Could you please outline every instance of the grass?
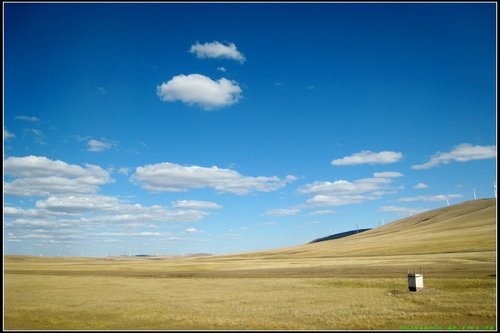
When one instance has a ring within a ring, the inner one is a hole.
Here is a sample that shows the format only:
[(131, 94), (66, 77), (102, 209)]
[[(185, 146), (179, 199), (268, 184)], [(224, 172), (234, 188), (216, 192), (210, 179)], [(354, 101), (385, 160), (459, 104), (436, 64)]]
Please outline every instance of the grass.
[(398, 329), (403, 325), (467, 325), (482, 326), (495, 325), (496, 315), (495, 303), (496, 291), (494, 278), (472, 279), (427, 279), (426, 288), (416, 293), (408, 292), (405, 279), (385, 278), (376, 279), (362, 278), (178, 278), (90, 276), (7, 275), (5, 281), (5, 303), (11, 305), (5, 308), (4, 319), (5, 329), (175, 329), (331, 329)]
[[(131, 330), (135, 329), (182, 330), (248, 329), (255, 330), (347, 330), (373, 329), (388, 330), (431, 328), (444, 330), (452, 328), (496, 329), (496, 201), (478, 201), (426, 213), (347, 238), (289, 248), (225, 256), (178, 258), (46, 258), (23, 256), (4, 256), (4, 330)], [(423, 270), (425, 288), (417, 293), (407, 291), (406, 271), (414, 268)], [(420, 237), (421, 241), (417, 247), (410, 241)]]

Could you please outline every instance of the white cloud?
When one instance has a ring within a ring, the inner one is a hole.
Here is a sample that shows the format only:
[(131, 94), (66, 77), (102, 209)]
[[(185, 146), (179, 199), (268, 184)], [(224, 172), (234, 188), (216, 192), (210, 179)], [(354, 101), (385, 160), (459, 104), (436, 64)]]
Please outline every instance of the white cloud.
[(368, 151), (362, 151), (349, 156), (338, 159), (333, 160), (330, 164), (337, 166), (353, 165), (368, 164), (385, 164), (394, 163), (398, 161), (402, 158), (403, 154), (399, 152), (387, 151), (377, 152), (379, 153)]
[(23, 121), (31, 122), (36, 123), (40, 122), (40, 119), (34, 116), (31, 117), (23, 115), (19, 115), (21, 116), (16, 116), (15, 119)]
[(217, 71), (218, 70), (222, 72), (226, 72), (226, 68), (222, 66), (221, 67), (217, 67)]
[(52, 196), (44, 200), (36, 201), (36, 208), (43, 209), (50, 211), (69, 213), (78, 213), (102, 211), (116, 211), (116, 207), (120, 204), (117, 198), (108, 196), (96, 195), (91, 196), (85, 195), (75, 196), (72, 195), (68, 196), (62, 196), (60, 197)]
[(311, 195), (313, 197), (307, 200), (306, 205), (313, 207), (324, 206), (338, 206), (354, 204), (358, 204), (368, 200), (373, 200), (378, 199), (385, 195), (395, 193), (389, 186), (394, 181), (390, 178), (376, 178), (369, 178), (359, 179), (352, 182), (344, 180), (338, 180), (333, 182), (325, 181), (308, 184), (298, 189), (299, 193)]
[(342, 206), (346, 205), (359, 204), (369, 199), (368, 197), (363, 195), (316, 195), (307, 200), (307, 204), (314, 207), (323, 206)]
[(7, 206), (8, 207), (4, 207), (3, 211), (4, 217), (32, 217), (34, 218), (39, 217), (38, 211), (35, 209), (24, 209), (15, 207)]
[(172, 203), (172, 207), (177, 208), (198, 209), (217, 209), (222, 208), (222, 206), (217, 204), (218, 203), (204, 201), (188, 200), (178, 200)]
[(3, 131), (3, 137), (4, 141), (15, 137), (15, 135), (7, 130), (5, 128)]
[(274, 191), (283, 187), (288, 183), (292, 182), (297, 178), (293, 176), (287, 176), (284, 180), (275, 176), (271, 177), (252, 177), (244, 176), (233, 170), (219, 168), (215, 166), (211, 167), (189, 166), (183, 166), (172, 163), (166, 162), (137, 168), (136, 171), (130, 178), (132, 182), (140, 184), (142, 188), (155, 192), (172, 192), (185, 191), (189, 189), (200, 188), (212, 188), (220, 192), (227, 192), (240, 195), (244, 195), (254, 191), (263, 192), (267, 192)]
[(119, 174), (128, 175), (128, 174), (130, 170), (129, 168), (125, 167), (121, 167), (118, 171)]
[(395, 178), (402, 177), (403, 175), (402, 173), (396, 172), (377, 172), (379, 173), (374, 173), (374, 177), (379, 178)]
[(185, 75), (181, 74), (173, 77), (172, 79), (157, 86), (157, 95), (164, 101), (172, 102), (177, 100), (189, 105), (197, 104), (206, 110), (209, 110), (231, 105), (238, 102), (241, 97), (242, 91), (237, 82), (222, 78), (216, 81), (208, 77), (198, 74)]
[(417, 184), (412, 188), (419, 189), (423, 189), (428, 188), (428, 185), (424, 183), (421, 183), (421, 182)]
[(466, 161), (496, 158), (496, 145), (484, 146), (476, 145), (474, 146), (468, 143), (464, 143), (456, 146), (449, 152), (444, 153), (440, 152), (431, 157), (429, 161), (423, 164), (417, 165), (412, 166), (411, 168), (416, 170), (427, 169), (443, 164), (447, 164), (451, 162), (468, 162)]
[(299, 193), (308, 194), (346, 194), (350, 195), (371, 192), (380, 190), (383, 186), (391, 183), (392, 179), (380, 178), (365, 178), (351, 182), (344, 180), (339, 180), (332, 182), (327, 181), (321, 182), (315, 182), (298, 189)]
[(185, 229), (185, 232), (190, 233), (197, 233), (201, 232), (197, 229), (193, 227), (188, 227), (190, 228)]
[(322, 215), (327, 215), (334, 214), (337, 212), (333, 210), (314, 210), (316, 211), (312, 211), (307, 215), (311, 216)]
[(197, 41), (196, 44), (192, 45), (189, 52), (191, 53), (195, 53), (198, 58), (222, 58), (231, 59), (243, 63), (246, 59), (243, 54), (238, 51), (236, 45), (233, 43), (223, 44), (217, 41), (201, 44)]
[(93, 152), (101, 152), (107, 149), (111, 148), (112, 144), (110, 142), (106, 142), (93, 139), (92, 139), (87, 142), (88, 147), (88, 151)]
[(42, 156), (29, 156), (25, 157), (10, 157), (4, 161), (4, 173), (8, 176), (16, 178), (12, 181), (4, 183), (4, 192), (6, 195), (25, 196), (63, 194), (71, 194), (92, 193), (96, 192), (99, 186), (112, 182), (109, 173), (105, 170), (95, 165), (87, 164), (83, 167), (76, 165), (71, 165), (59, 160), (54, 161)]
[(462, 195), (458, 194), (451, 194), (445, 195), (441, 194), (439, 195), (429, 195), (410, 197), (405, 197), (398, 199), (398, 201), (403, 202), (425, 201), (432, 202), (444, 201), (452, 199), (460, 198), (464, 197)]
[(290, 216), (298, 214), (300, 211), (300, 209), (296, 208), (280, 208), (276, 209), (272, 209), (265, 212), (264, 215), (271, 216)]

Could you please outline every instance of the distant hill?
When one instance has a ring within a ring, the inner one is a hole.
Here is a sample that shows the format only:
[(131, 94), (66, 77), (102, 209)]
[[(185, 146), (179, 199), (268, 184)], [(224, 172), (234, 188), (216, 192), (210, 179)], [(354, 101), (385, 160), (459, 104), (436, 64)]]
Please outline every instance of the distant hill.
[(335, 234), (330, 235), (325, 237), (319, 238), (316, 239), (310, 242), (308, 244), (315, 243), (330, 240), (337, 239), (353, 235), (358, 234), (365, 231), (372, 230), (369, 228), (365, 228), (367, 229), (362, 229), (352, 230)]

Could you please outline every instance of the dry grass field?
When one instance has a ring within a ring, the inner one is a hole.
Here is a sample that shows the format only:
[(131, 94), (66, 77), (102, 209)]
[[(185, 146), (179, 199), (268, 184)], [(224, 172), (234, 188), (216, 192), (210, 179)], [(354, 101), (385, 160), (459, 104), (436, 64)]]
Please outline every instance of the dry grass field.
[[(233, 255), (180, 258), (46, 258), (22, 256), (4, 256), (4, 329), (69, 330), (126, 330), (141, 329), (154, 330), (235, 329), (272, 330), (425, 329), (496, 329), (496, 199), (467, 202), (414, 216), (359, 234), (340, 239), (280, 249)], [(408, 292), (406, 275), (407, 269), (423, 270), (425, 288), (418, 292)]]

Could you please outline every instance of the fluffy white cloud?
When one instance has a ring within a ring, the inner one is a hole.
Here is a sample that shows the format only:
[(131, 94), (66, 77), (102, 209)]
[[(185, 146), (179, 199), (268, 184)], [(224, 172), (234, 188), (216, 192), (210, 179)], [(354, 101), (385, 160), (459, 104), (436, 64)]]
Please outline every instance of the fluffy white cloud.
[(198, 41), (196, 44), (192, 45), (189, 52), (196, 54), (198, 58), (222, 58), (231, 59), (243, 63), (246, 59), (243, 54), (238, 51), (236, 45), (233, 43), (223, 44), (217, 41), (212, 42), (208, 42), (201, 45)]
[(349, 156), (338, 159), (333, 160), (330, 164), (337, 166), (353, 165), (368, 164), (385, 164), (394, 163), (398, 161), (402, 158), (403, 154), (399, 152), (388, 151), (376, 152), (366, 151), (362, 151)]
[(228, 106), (238, 102), (241, 97), (242, 91), (237, 82), (222, 78), (216, 81), (208, 77), (199, 74), (181, 75), (173, 76), (172, 79), (157, 86), (157, 95), (164, 101), (172, 102), (175, 101), (180, 101), (189, 105), (197, 104), (207, 110)]
[(344, 180), (339, 180), (332, 182), (327, 181), (321, 182), (315, 182), (298, 189), (299, 193), (308, 194), (346, 194), (350, 195), (377, 191), (381, 190), (383, 185), (391, 184), (392, 180), (384, 178), (365, 178), (351, 182)]
[(67, 194), (94, 193), (100, 185), (106, 184), (112, 181), (108, 172), (96, 165), (87, 164), (83, 167), (76, 165), (71, 165), (59, 160), (54, 161), (42, 156), (29, 156), (25, 157), (9, 157), (4, 162), (4, 171), (5, 175), (16, 178), (12, 181), (4, 183), (4, 191), (5, 195), (26, 196), (40, 195)]
[(337, 212), (333, 210), (314, 210), (316, 211), (311, 211), (308, 215), (312, 216), (321, 215), (329, 215), (334, 214)]
[(111, 148), (112, 144), (110, 142), (106, 142), (93, 139), (92, 139), (87, 142), (88, 147), (88, 151), (95, 152), (101, 152), (107, 149)]
[(423, 189), (428, 188), (428, 185), (424, 183), (421, 183), (421, 182), (417, 184), (412, 188), (419, 189)]
[(451, 199), (462, 198), (463, 196), (459, 194), (451, 194), (445, 195), (441, 194), (439, 195), (429, 195), (410, 197), (405, 197), (398, 199), (398, 201), (403, 202), (426, 201), (431, 202), (446, 201)]
[(217, 209), (222, 208), (222, 206), (217, 204), (218, 203), (204, 201), (188, 200), (178, 200), (172, 203), (172, 207), (178, 208), (191, 209)]
[(283, 187), (288, 183), (293, 181), (297, 178), (293, 176), (287, 176), (284, 180), (275, 176), (271, 177), (252, 177), (244, 176), (233, 170), (220, 168), (216, 167), (184, 166), (172, 163), (166, 162), (137, 168), (136, 171), (130, 178), (132, 182), (140, 184), (142, 188), (155, 192), (174, 192), (183, 191), (196, 188), (212, 188), (220, 192), (227, 192), (240, 195), (244, 195), (254, 191), (263, 192), (267, 192), (274, 191)]
[(356, 180), (352, 182), (344, 180), (338, 180), (333, 182), (325, 181), (308, 184), (298, 189), (299, 193), (310, 195), (313, 197), (307, 200), (306, 205), (313, 207), (324, 206), (337, 206), (354, 204), (358, 204), (368, 200), (380, 199), (384, 195), (394, 193), (394, 190), (390, 188), (390, 184), (394, 181), (390, 178), (384, 178), (376, 177), (374, 178), (367, 178)]
[(379, 178), (395, 178), (402, 177), (403, 175), (402, 173), (396, 172), (377, 172), (379, 173), (374, 173), (374, 177)]
[(449, 152), (444, 153), (440, 152), (431, 157), (429, 161), (423, 164), (417, 165), (412, 166), (411, 168), (416, 170), (427, 169), (443, 164), (447, 164), (451, 162), (468, 162), (466, 161), (496, 158), (496, 145), (484, 146), (476, 145), (474, 146), (468, 143), (464, 143), (456, 146)]

